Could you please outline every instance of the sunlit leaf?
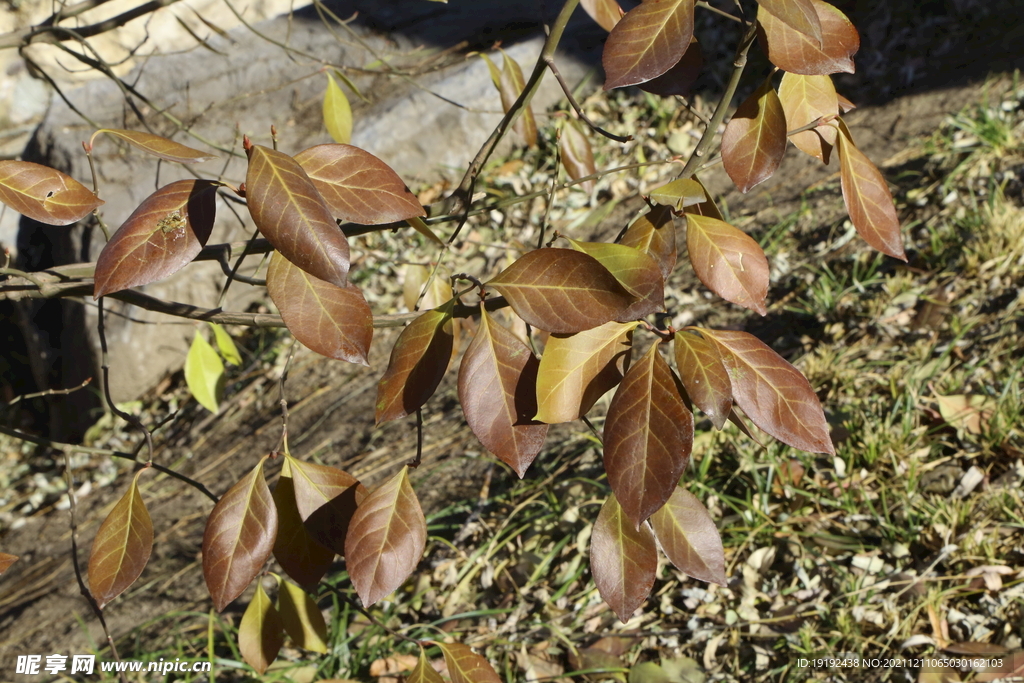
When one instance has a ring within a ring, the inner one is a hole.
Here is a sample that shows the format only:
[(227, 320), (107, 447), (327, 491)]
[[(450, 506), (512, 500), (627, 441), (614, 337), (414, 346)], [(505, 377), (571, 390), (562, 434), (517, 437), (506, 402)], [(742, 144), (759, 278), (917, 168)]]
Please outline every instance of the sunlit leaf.
[(785, 152), (787, 141), (787, 124), (782, 105), (769, 78), (740, 105), (727, 126), (722, 138), (722, 157), (724, 168), (739, 190), (744, 193), (772, 176), (780, 165)]
[(239, 596), (259, 573), (272, 552), (278, 528), (276, 508), (263, 474), (264, 456), (250, 472), (223, 495), (210, 514), (204, 532), (202, 551), (203, 574), (216, 610), (220, 612), (233, 600)]
[(674, 217), (671, 207), (661, 205), (655, 207), (635, 220), (627, 229), (620, 242), (623, 245), (636, 248), (649, 254), (657, 262), (666, 281), (674, 269), (677, 260), (676, 235)]
[(378, 386), (376, 409), (376, 423), (380, 423), (409, 415), (424, 405), (433, 394), (446, 372), (451, 361), (453, 341), (452, 308), (454, 301), (442, 308), (425, 312), (402, 331), (392, 350), (388, 367)]
[(445, 683), (445, 679), (432, 667), (422, 647), (421, 647), (417, 664), (405, 679), (406, 683)]
[(816, 394), (803, 374), (757, 338), (745, 332), (701, 329), (701, 334), (718, 343), (724, 362), (729, 373), (734, 400), (757, 427), (782, 442), (805, 451), (835, 454), (824, 414)]
[(254, 144), (249, 150), (249, 160), (246, 178), (246, 194), (249, 211), (260, 231), (285, 258), (311, 275), (341, 287), (346, 286), (349, 266), (349, 249), (347, 241), (313, 183), (297, 161), (285, 154)]
[[(597, 171), (592, 150), (586, 135), (577, 121), (569, 120), (562, 126), (559, 140), (561, 161), (569, 177), (576, 180), (593, 174)], [(585, 192), (591, 193), (595, 186), (596, 181), (592, 179), (584, 182), (580, 185)]]
[(230, 335), (221, 325), (214, 323), (209, 323), (214, 332), (215, 339), (218, 349), (226, 362), (232, 365), (239, 366), (242, 362), (242, 358), (233, 340)]
[(636, 664), (630, 668), (627, 681), (630, 683), (675, 683), (669, 675), (660, 665), (652, 661), (647, 661)]
[(334, 558), (335, 552), (315, 540), (304, 524), (297, 507), (292, 470), (288, 459), (285, 460), (280, 477), (272, 495), (278, 518), (278, 533), (275, 540), (273, 553), (275, 558), (288, 575), (303, 586), (314, 587), (326, 573)]
[(720, 220), (724, 220), (724, 216), (719, 209), (707, 189), (695, 174), (691, 179), (697, 183), (704, 192), (706, 196), (706, 200), (694, 204), (685, 208), (684, 212), (688, 214), (695, 214)]
[(153, 542), (153, 528), (151, 519), (138, 487), (139, 478), (146, 469), (140, 469), (135, 475), (129, 488), (102, 523), (94, 541), (89, 561), (88, 573), (90, 591), (101, 609), (138, 579), (150, 558)]
[(283, 625), (279, 614), (260, 584), (258, 582), (254, 595), (243, 616), (238, 628), (238, 645), (244, 661), (254, 668), (257, 673), (262, 675), (276, 658), (284, 641)]
[(704, 61), (701, 47), (696, 38), (692, 38), (690, 44), (678, 62), (662, 75), (638, 85), (641, 90), (664, 97), (680, 96), (685, 97), (690, 95), (693, 87), (700, 75), (704, 65)]
[[(803, 127), (822, 117), (835, 116), (839, 113), (838, 98), (830, 76), (824, 75), (806, 76), (787, 72), (783, 75), (779, 89), (779, 97), (785, 113), (786, 125), (791, 131)], [(827, 124), (813, 129), (790, 135), (789, 138), (797, 148), (827, 164), (836, 139), (837, 129)]]
[(946, 423), (965, 430), (970, 433), (977, 435), (986, 431), (989, 421), (997, 409), (997, 403), (993, 398), (983, 395), (959, 395), (937, 395), (936, 398), (941, 416)]
[[(504, 110), (508, 112), (525, 88), (525, 80), (520, 65), (502, 50), (503, 58), (503, 66), (499, 81), (499, 91)], [(527, 103), (514, 125), (514, 130), (524, 141), (528, 147), (536, 147), (538, 134), (536, 121), (531, 106)]]
[(218, 411), (219, 403), (223, 396), (224, 386), (224, 365), (217, 353), (201, 333), (201, 329), (197, 328), (194, 338), (186, 358), (184, 372), (187, 386), (200, 405), (214, 413)]
[(630, 366), (610, 403), (604, 429), (604, 464), (610, 485), (625, 514), (636, 528), (668, 500), (689, 461), (693, 437), (693, 417), (685, 404), (673, 373), (659, 352), (659, 344), (653, 344), (644, 356)]
[(674, 335), (674, 351), (680, 378), (689, 397), (711, 420), (717, 429), (722, 429), (729, 416), (732, 407), (731, 382), (717, 345), (701, 336), (681, 331)]
[(325, 126), (330, 136), (336, 143), (347, 144), (351, 142), (353, 126), (353, 118), (351, 108), (348, 100), (344, 93), (334, 80), (332, 76), (327, 73), (328, 83), (323, 102), (322, 112)]
[(704, 188), (697, 182), (691, 179), (678, 179), (658, 188), (651, 192), (650, 199), (655, 203), (673, 208), (677, 212), (686, 207), (694, 205), (707, 200)]
[(899, 219), (887, 183), (875, 165), (855, 145), (846, 124), (840, 120), (840, 133), (837, 137), (841, 171), (841, 182), (844, 200), (852, 222), (858, 233), (870, 246), (890, 256), (907, 261), (901, 236)]
[(638, 528), (627, 518), (615, 495), (611, 494), (601, 508), (592, 532), (590, 564), (593, 577), (601, 597), (612, 609), (622, 622), (628, 621), (649, 595), (655, 579), (657, 564), (657, 549), (654, 536), (649, 526), (645, 523)]
[(857, 108), (855, 104), (841, 94), (837, 94), (838, 103), (841, 113), (845, 114)]
[(591, 256), (571, 249), (546, 248), (529, 252), (503, 271), (488, 283), (508, 299), (514, 311), (530, 325), (552, 333), (573, 333), (592, 328), (618, 318), (636, 301), (607, 269)]
[(756, 241), (740, 230), (722, 221), (694, 214), (687, 214), (687, 243), (690, 261), (699, 279), (712, 291), (725, 299), (763, 315), (767, 314), (765, 302), (769, 286), (769, 266), (763, 251)]
[(217, 181), (212, 181), (190, 179), (177, 181), (163, 187), (144, 200), (112, 236), (99, 255), (95, 271), (94, 298), (164, 279), (188, 265), (199, 253), (208, 240), (214, 224)]
[(286, 461), (291, 468), (296, 502), (299, 514), (311, 536), (322, 545), (343, 556), (345, 548), (346, 535), (357, 506), (367, 496), (367, 491), (354, 477), (337, 468), (299, 460), (286, 455)]
[(320, 653), (326, 653), (328, 635), (326, 625), (322, 614), (316, 603), (303, 588), (286, 580), (281, 580), (278, 598), (278, 609), (282, 626), (295, 646), (307, 650)]
[(459, 371), (458, 388), (459, 399), (471, 430), (488, 450), (512, 468), (521, 478), (543, 446), (548, 427), (533, 420), (537, 412), (537, 372), (539, 364), (527, 346), (508, 330), (495, 322), (482, 307), (480, 327), (465, 353)]
[(840, 10), (821, 0), (810, 0), (817, 14), (821, 28), (821, 38), (820, 42), (786, 24), (763, 7), (758, 7), (758, 36), (763, 48), (774, 65), (787, 72), (808, 75), (823, 75), (840, 72), (853, 73), (855, 69), (852, 57), (859, 49), (860, 43), (859, 35), (851, 22)]
[(347, 533), (345, 557), (351, 581), (364, 606), (369, 607), (399, 588), (416, 567), (425, 549), (426, 537), (426, 523), (418, 500), (408, 479), (408, 467), (403, 467), (400, 471), (369, 493), (356, 510)]
[(611, 31), (623, 16), (624, 12), (615, 0), (580, 0), (580, 4), (589, 16), (599, 25), (607, 31)]
[(426, 215), (423, 208), (398, 175), (386, 164), (375, 156), (359, 148), (345, 144), (325, 144), (315, 146), (296, 154), (294, 158), (306, 173), (320, 194), (334, 218), (367, 225), (388, 223)]
[(659, 264), (654, 258), (642, 250), (621, 244), (601, 242), (582, 242), (568, 239), (573, 248), (591, 256), (604, 266), (627, 291), (637, 300), (615, 318), (619, 322), (627, 322), (641, 318), (664, 309), (664, 281)]
[(309, 348), (326, 357), (368, 366), (367, 356), (373, 335), (373, 315), (360, 289), (353, 285), (340, 287), (320, 279), (294, 265), (279, 252), (275, 252), (271, 257), (267, 273), (267, 291), (278, 308), (287, 327), (297, 339)]
[(0, 165), (0, 201), (24, 216), (49, 225), (62, 226), (71, 224), (85, 217), (104, 202), (76, 180), (54, 169), (35, 163), (13, 160), (1, 160)]
[(433, 641), (442, 650), (452, 683), (503, 683), (501, 679), (484, 657), (476, 654), (467, 646), (459, 643), (445, 643)]
[(0, 575), (7, 571), (12, 565), (20, 559), (18, 556), (0, 552)]
[(167, 161), (183, 163), (199, 163), (217, 158), (216, 156), (194, 149), (160, 136), (146, 132), (117, 129), (100, 129), (95, 132), (90, 143), (99, 135), (104, 133), (115, 137), (151, 155)]
[(611, 32), (605, 44), (602, 61), (606, 75), (605, 90), (642, 83), (663, 75), (680, 60), (690, 44), (694, 25), (694, 0), (660, 0), (653, 2), (645, 2), (626, 13)]
[(424, 237), (441, 247), (446, 247), (446, 243), (430, 228), (422, 218), (413, 217), (406, 219), (407, 224)]
[(665, 505), (651, 516), (650, 521), (655, 535), (666, 555), (676, 568), (688, 575), (699, 580), (726, 585), (724, 549), (718, 529), (704, 505), (691, 493), (678, 485)]
[[(410, 264), (405, 267), (404, 276), (403, 299), (408, 311), (436, 309), (452, 299), (453, 294), (450, 283), (450, 271), (443, 266), (439, 267), (435, 277), (430, 278), (432, 269), (420, 264)], [(427, 291), (423, 293), (424, 285), (427, 285)], [(420, 301), (421, 292), (425, 295)], [(415, 305), (419, 302), (419, 308)]]
[(814, 43), (820, 47), (822, 40), (822, 27), (813, 3), (809, 0), (757, 0), (758, 4), (777, 18), (793, 29), (813, 39)]
[(630, 360), (633, 331), (638, 323), (609, 322), (596, 328), (571, 335), (551, 335), (547, 340), (537, 373), (537, 420), (551, 424), (572, 421), (586, 414), (598, 399), (620, 382)]

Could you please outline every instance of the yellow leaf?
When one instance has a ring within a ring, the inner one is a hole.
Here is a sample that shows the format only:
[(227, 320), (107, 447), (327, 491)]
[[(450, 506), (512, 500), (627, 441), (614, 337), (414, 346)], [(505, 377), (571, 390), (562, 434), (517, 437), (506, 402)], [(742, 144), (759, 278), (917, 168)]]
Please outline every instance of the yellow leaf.
[(200, 404), (215, 414), (219, 408), (219, 402), (223, 395), (224, 381), (224, 365), (217, 353), (197, 328), (196, 333), (186, 359), (185, 368), (185, 378), (188, 386), (193, 395)]
[(231, 337), (225, 329), (220, 324), (210, 323), (213, 329), (216, 343), (219, 350), (225, 361), (229, 364), (237, 366), (241, 364), (242, 359)]
[(353, 120), (350, 105), (348, 99), (329, 73), (327, 74), (328, 84), (323, 103), (323, 113), (324, 123), (330, 136), (335, 142), (343, 144), (350, 144), (352, 136)]

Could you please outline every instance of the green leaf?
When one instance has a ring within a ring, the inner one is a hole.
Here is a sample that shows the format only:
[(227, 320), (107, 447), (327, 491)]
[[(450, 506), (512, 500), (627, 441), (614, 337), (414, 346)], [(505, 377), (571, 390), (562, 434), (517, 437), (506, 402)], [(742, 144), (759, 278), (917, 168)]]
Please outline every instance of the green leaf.
[(651, 192), (650, 199), (656, 203), (671, 207), (677, 212), (686, 207), (698, 204), (707, 200), (707, 196), (703, 187), (699, 182), (691, 179), (677, 179)]
[(324, 619), (315, 601), (299, 586), (286, 580), (281, 580), (278, 598), (278, 608), (284, 629), (296, 647), (323, 654), (327, 652), (326, 642), (328, 635)]
[(214, 323), (209, 323), (213, 329), (216, 343), (219, 350), (225, 361), (229, 364), (237, 366), (242, 363), (242, 359), (233, 340), (226, 330), (221, 325)]
[(628, 677), (628, 683), (673, 683), (667, 672), (655, 662), (648, 661), (636, 665), (631, 668)]
[(223, 397), (224, 383), (224, 365), (217, 353), (202, 335), (201, 330), (197, 328), (196, 333), (187, 356), (184, 370), (186, 382), (192, 394), (201, 405), (215, 414), (218, 410), (220, 401)]
[(276, 658), (284, 641), (281, 618), (260, 584), (257, 584), (257, 589), (241, 620), (238, 632), (238, 645), (243, 658), (246, 662), (262, 675)]
[(329, 73), (327, 74), (328, 84), (323, 103), (323, 115), (325, 126), (330, 136), (336, 143), (349, 144), (352, 136), (353, 120), (351, 109), (348, 99)]

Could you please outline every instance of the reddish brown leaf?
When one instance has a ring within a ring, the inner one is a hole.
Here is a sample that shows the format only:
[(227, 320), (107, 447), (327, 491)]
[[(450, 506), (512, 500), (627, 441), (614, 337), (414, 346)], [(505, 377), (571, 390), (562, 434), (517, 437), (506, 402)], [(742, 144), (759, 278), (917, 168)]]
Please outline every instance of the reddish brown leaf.
[(187, 265), (197, 256), (209, 238), (215, 220), (216, 189), (220, 183), (212, 181), (190, 179), (177, 181), (165, 186), (144, 200), (111, 238), (100, 253), (95, 270), (94, 298), (164, 279)]
[(516, 313), (528, 323), (542, 330), (554, 333), (573, 333), (596, 327), (619, 317), (636, 301), (607, 269), (591, 256), (571, 249), (546, 248), (529, 252), (503, 271), (488, 283), (506, 297)]
[[(520, 65), (502, 50), (503, 60), (503, 67), (499, 77), (498, 87), (504, 111), (509, 111), (525, 88), (525, 81)], [(536, 121), (531, 107), (528, 103), (523, 109), (521, 114), (514, 123), (514, 130), (523, 140), (528, 147), (537, 147), (537, 134), (538, 136)]]
[(624, 12), (615, 0), (580, 0), (580, 4), (589, 16), (599, 25), (607, 31), (611, 31), (623, 16)]
[(453, 342), (452, 307), (451, 302), (443, 308), (425, 312), (402, 331), (392, 350), (388, 368), (379, 382), (376, 406), (376, 424), (407, 416), (423, 406), (433, 394), (447, 371), (452, 356)]
[(695, 214), (712, 218), (724, 221), (724, 217), (704, 185), (695, 175), (691, 178), (699, 186), (706, 196), (706, 200), (685, 208), (684, 212), (688, 214)]
[(732, 409), (731, 382), (717, 345), (698, 335), (680, 331), (675, 334), (674, 341), (675, 358), (680, 377), (688, 396), (711, 420), (717, 429), (722, 429)]
[(606, 268), (636, 301), (616, 317), (617, 321), (626, 322), (642, 318), (664, 309), (664, 279), (659, 265), (651, 255), (639, 249), (621, 244), (598, 242), (580, 242), (569, 239), (570, 244), (577, 250), (590, 255)]
[(701, 72), (704, 64), (702, 50), (696, 38), (692, 38), (689, 46), (678, 62), (662, 75), (638, 85), (641, 90), (664, 97), (680, 96), (688, 97)]
[(674, 269), (677, 259), (675, 222), (671, 208), (667, 206), (656, 206), (647, 213), (636, 219), (627, 229), (620, 243), (626, 246), (637, 248), (653, 257), (660, 267), (663, 277), (666, 281)]
[(771, 177), (780, 165), (785, 152), (787, 140), (787, 125), (782, 105), (768, 78), (763, 85), (741, 104), (727, 126), (722, 138), (722, 159), (725, 170), (741, 192), (745, 193), (755, 186)]
[(139, 477), (146, 469), (141, 469), (136, 473), (128, 490), (110, 512), (100, 527), (93, 544), (88, 570), (90, 591), (101, 609), (130, 586), (140, 576), (150, 557), (153, 543), (153, 528), (150, 516), (138, 488)]
[(693, 494), (678, 485), (667, 503), (651, 516), (650, 522), (656, 537), (668, 558), (677, 569), (698, 580), (726, 585), (724, 550), (719, 532), (705, 507)]
[(586, 414), (598, 399), (620, 382), (630, 360), (632, 337), (637, 322), (627, 323), (609, 322), (599, 327), (572, 335), (551, 335), (547, 340), (537, 373), (537, 420), (550, 424), (572, 421)]
[(167, 161), (183, 163), (198, 163), (214, 159), (216, 155), (207, 154), (160, 136), (145, 132), (117, 129), (100, 129), (95, 132), (90, 143), (100, 134), (105, 133), (120, 139), (137, 148), (151, 155)]
[(254, 144), (250, 147), (246, 181), (246, 195), (249, 211), (260, 231), (282, 255), (305, 272), (339, 287), (346, 287), (349, 264), (349, 249), (347, 241), (310, 178), (295, 159), (285, 154)]
[(49, 225), (62, 226), (74, 223), (90, 213), (104, 202), (73, 178), (51, 168), (35, 163), (4, 159), (0, 164), (0, 201), (24, 216)]
[(803, 374), (754, 336), (744, 332), (700, 329), (701, 334), (718, 343), (725, 365), (729, 372), (734, 400), (757, 427), (782, 442), (805, 451), (835, 454), (825, 417), (815, 392)]
[(813, 4), (820, 23), (822, 38), (820, 42), (791, 27), (760, 6), (758, 13), (758, 37), (771, 62), (784, 71), (806, 75), (823, 75), (840, 72), (853, 73), (855, 69), (852, 57), (859, 49), (860, 41), (858, 33), (847, 17), (835, 7), (821, 0), (810, 0)]
[(501, 679), (484, 657), (476, 654), (467, 646), (459, 643), (445, 643), (433, 641), (442, 650), (452, 683), (503, 683)]
[(271, 258), (267, 274), (267, 287), (269, 295), (277, 306), (288, 329), (303, 345), (327, 357), (368, 366), (367, 356), (373, 333), (372, 313), (359, 288), (352, 285), (340, 287), (320, 279), (297, 267), (279, 252), (275, 252)]
[[(597, 171), (592, 150), (586, 135), (577, 121), (567, 120), (562, 128), (559, 140), (561, 160), (570, 178), (576, 180), (591, 175)], [(587, 180), (580, 185), (584, 191), (589, 193), (593, 191), (595, 184), (595, 180)]]
[(491, 318), (490, 314), (481, 308), (481, 323), (476, 335), (465, 352), (459, 371), (458, 394), (468, 424), (475, 435), (488, 450), (512, 468), (521, 478), (543, 446), (549, 426), (533, 420), (537, 412), (537, 379), (538, 361), (522, 341)]
[[(779, 89), (779, 97), (785, 112), (787, 126), (791, 131), (805, 126), (822, 117), (839, 115), (838, 98), (830, 76), (824, 75), (807, 76), (787, 72), (783, 75)], [(832, 125), (825, 125), (789, 136), (794, 145), (802, 151), (821, 160), (827, 164), (836, 138), (837, 131)]]
[(320, 194), (334, 218), (366, 225), (382, 224), (426, 215), (423, 208), (398, 175), (388, 165), (372, 154), (354, 146), (342, 144), (323, 144), (304, 150), (294, 157)]
[(262, 587), (258, 584), (252, 600), (244, 613), (238, 629), (238, 645), (244, 661), (254, 668), (257, 673), (262, 675), (276, 658), (284, 641), (283, 625), (280, 616)]
[(418, 662), (406, 678), (406, 683), (445, 683), (445, 679), (433, 668), (428, 660), (422, 647), (421, 646)]
[(674, 375), (654, 344), (645, 355), (628, 369), (610, 404), (604, 430), (604, 462), (610, 485), (626, 515), (636, 529), (670, 497), (688, 463), (693, 440), (693, 417), (685, 405)]
[(216, 610), (220, 612), (244, 591), (254, 577), (258, 575), (273, 549), (277, 533), (277, 512), (270, 492), (263, 475), (264, 456), (253, 470), (224, 494), (211, 512), (204, 533), (202, 555), (204, 577)]
[(885, 254), (907, 261), (902, 241), (899, 221), (888, 185), (878, 169), (855, 145), (846, 125), (840, 120), (840, 133), (837, 137), (841, 171), (841, 182), (844, 200), (853, 225), (861, 236), (869, 245)]
[(426, 537), (426, 523), (419, 503), (408, 478), (408, 467), (403, 467), (398, 473), (369, 493), (356, 510), (346, 538), (346, 560), (351, 580), (364, 606), (369, 607), (396, 590), (415, 569), (425, 549)]
[(315, 587), (328, 570), (334, 558), (335, 553), (315, 540), (305, 526), (297, 508), (293, 479), (290, 464), (286, 460), (276, 487), (272, 494), (278, 517), (278, 533), (275, 541), (273, 553), (275, 558), (288, 575), (301, 585), (310, 588)]
[(820, 46), (822, 42), (822, 27), (813, 4), (810, 0), (757, 0), (758, 4), (777, 18), (793, 29), (813, 39), (815, 44)]
[(720, 220), (693, 214), (687, 214), (687, 243), (690, 260), (695, 272), (702, 283), (724, 299), (752, 310), (762, 315), (767, 315), (765, 301), (769, 286), (769, 269), (766, 257), (757, 242), (740, 230)]
[(602, 61), (606, 76), (605, 90), (643, 83), (662, 75), (679, 62), (689, 46), (693, 35), (694, 17), (694, 0), (648, 0), (626, 13), (611, 32), (604, 48)]
[(357, 507), (369, 493), (354, 477), (337, 468), (303, 461), (287, 456), (287, 462), (291, 469), (297, 509), (300, 517), (309, 533), (317, 542), (343, 556), (348, 528)]
[(12, 565), (20, 559), (20, 557), (0, 552), (0, 575), (7, 571)]
[(622, 622), (628, 621), (649, 595), (655, 579), (657, 566), (657, 549), (654, 536), (649, 526), (645, 524), (637, 528), (626, 516), (615, 495), (611, 494), (603, 505), (593, 528), (591, 539), (591, 572), (600, 595)]

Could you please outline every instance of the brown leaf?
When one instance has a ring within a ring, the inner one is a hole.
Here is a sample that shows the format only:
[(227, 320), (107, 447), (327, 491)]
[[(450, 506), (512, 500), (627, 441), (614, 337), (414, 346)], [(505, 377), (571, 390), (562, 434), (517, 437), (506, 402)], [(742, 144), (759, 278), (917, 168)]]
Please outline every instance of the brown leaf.
[(94, 298), (164, 279), (189, 264), (207, 243), (213, 227), (216, 209), (216, 189), (220, 184), (212, 181), (190, 179), (173, 182), (156, 191), (140, 204), (104, 247), (98, 258), (95, 271)]
[(522, 341), (492, 319), (485, 309), (481, 308), (481, 323), (476, 335), (465, 352), (459, 371), (458, 394), (468, 424), (475, 435), (488, 450), (512, 468), (521, 479), (543, 445), (549, 427), (532, 419), (537, 413), (537, 379), (538, 361)]
[(238, 645), (244, 661), (254, 668), (258, 674), (262, 675), (276, 658), (284, 641), (283, 624), (277, 611), (259, 583), (252, 600), (244, 613), (238, 629)]
[(745, 193), (755, 186), (771, 177), (780, 166), (787, 144), (787, 124), (782, 105), (769, 79), (740, 105), (727, 126), (722, 138), (722, 159), (725, 170), (741, 192)]
[[(573, 181), (593, 174), (597, 171), (592, 150), (586, 135), (577, 121), (569, 120), (562, 126), (559, 141), (561, 161), (568, 175)], [(592, 193), (596, 181), (592, 179), (584, 182), (580, 185), (585, 192)]]
[(800, 372), (757, 338), (745, 332), (700, 329), (702, 335), (718, 343), (725, 365), (729, 372), (734, 400), (757, 427), (782, 442), (804, 451), (835, 454), (827, 423), (819, 401), (811, 385)]
[(695, 36), (683, 55), (678, 62), (662, 75), (638, 85), (641, 90), (663, 97), (671, 97), (675, 96), (688, 97), (693, 87), (700, 75), (704, 65), (702, 50)]
[(615, 0), (580, 0), (580, 4), (589, 16), (599, 25), (607, 31), (612, 31), (615, 26), (623, 16), (624, 12)]
[(346, 287), (349, 267), (349, 249), (347, 241), (310, 178), (295, 159), (285, 154), (254, 144), (250, 149), (246, 182), (246, 197), (250, 213), (258, 229), (284, 257), (307, 273), (340, 287)]
[(146, 469), (140, 469), (135, 475), (129, 488), (102, 523), (94, 541), (89, 561), (88, 573), (90, 591), (101, 609), (135, 582), (150, 559), (153, 542), (153, 528), (150, 516), (138, 488), (139, 477)]
[(628, 293), (635, 297), (636, 301), (615, 318), (620, 322), (627, 322), (639, 319), (664, 309), (664, 281), (659, 264), (651, 255), (639, 249), (621, 244), (598, 242), (581, 242), (567, 238), (573, 248), (593, 257), (612, 274)]
[(745, 233), (723, 221), (694, 214), (687, 214), (687, 243), (690, 261), (699, 279), (716, 294), (729, 301), (754, 311), (763, 316), (767, 314), (765, 302), (770, 283), (768, 262), (759, 244)]
[(785, 71), (805, 75), (823, 75), (841, 72), (854, 73), (855, 69), (852, 57), (858, 50), (860, 45), (859, 35), (851, 22), (840, 10), (821, 0), (811, 0), (819, 19), (822, 34), (820, 42), (791, 27), (762, 7), (758, 11), (758, 37), (772, 64)]
[(684, 212), (688, 214), (695, 214), (724, 221), (724, 217), (709, 193), (706, 188), (696, 175), (691, 178), (702, 190), (706, 196), (705, 200), (684, 208)]
[(18, 556), (0, 552), (0, 575), (7, 571), (12, 565), (20, 559)]
[(671, 208), (667, 206), (656, 206), (647, 213), (640, 216), (628, 227), (621, 240), (622, 245), (637, 248), (653, 257), (660, 267), (663, 278), (667, 281), (675, 266), (677, 257), (674, 215)]
[(275, 540), (273, 552), (275, 558), (287, 574), (302, 586), (314, 588), (328, 570), (334, 558), (335, 553), (315, 540), (305, 526), (297, 507), (292, 473), (290, 464), (286, 458), (281, 475), (272, 495), (278, 517), (278, 533)]
[(936, 395), (941, 417), (948, 424), (963, 429), (972, 434), (978, 435), (987, 430), (989, 421), (997, 410), (997, 404), (995, 400), (983, 395)]
[(467, 646), (459, 643), (445, 643), (433, 641), (442, 650), (452, 683), (503, 683), (501, 679), (484, 657), (476, 654)]
[(777, 18), (793, 29), (813, 39), (815, 44), (820, 46), (822, 42), (822, 27), (813, 4), (810, 0), (757, 0), (758, 4)]
[(854, 144), (849, 130), (840, 118), (840, 133), (837, 137), (841, 171), (841, 182), (844, 200), (853, 225), (864, 240), (872, 247), (881, 252), (907, 262), (901, 236), (899, 220), (888, 185), (878, 169)]
[(445, 683), (445, 679), (433, 668), (428, 660), (422, 647), (421, 646), (419, 658), (416, 665), (406, 678), (406, 683)]
[(286, 460), (291, 469), (297, 509), (300, 517), (311, 535), (317, 542), (343, 556), (349, 526), (357, 507), (365, 498), (368, 492), (354, 477), (337, 468), (299, 460), (287, 455)]
[(303, 345), (327, 357), (368, 366), (367, 356), (373, 335), (373, 321), (372, 312), (358, 287), (351, 285), (341, 287), (318, 278), (299, 268), (277, 251), (271, 257), (267, 275), (267, 291), (277, 306), (288, 329)]
[[(782, 78), (779, 89), (779, 97), (784, 111), (787, 126), (791, 131), (805, 126), (822, 117), (837, 116), (839, 112), (838, 98), (830, 76), (824, 75), (816, 75), (808, 76), (786, 72)], [(801, 132), (788, 137), (797, 148), (827, 164), (838, 132), (834, 126), (824, 125), (811, 130)]]
[(597, 400), (620, 382), (630, 360), (633, 331), (639, 323), (610, 322), (596, 328), (571, 335), (551, 335), (547, 340), (537, 373), (537, 420), (550, 424), (572, 421), (586, 414)]
[(605, 90), (639, 84), (653, 79), (664, 74), (680, 60), (690, 44), (694, 26), (694, 0), (660, 0), (653, 2), (643, 2), (637, 7), (626, 13), (611, 32), (605, 44), (602, 61), (606, 75)]
[(688, 463), (693, 440), (693, 417), (685, 405), (674, 375), (658, 350), (659, 344), (653, 344), (645, 355), (628, 369), (610, 404), (604, 430), (604, 464), (611, 487), (625, 513), (636, 529), (670, 497)]
[(182, 163), (199, 163), (217, 158), (216, 156), (202, 152), (160, 136), (145, 132), (117, 129), (100, 129), (92, 136), (93, 141), (100, 134), (105, 133), (120, 139), (137, 148), (151, 155), (167, 161)]
[(294, 158), (306, 173), (320, 194), (334, 218), (366, 225), (376, 225), (427, 215), (416, 197), (408, 189), (397, 173), (377, 157), (359, 148), (344, 144), (326, 144), (315, 146), (298, 153)]
[(837, 94), (838, 103), (841, 113), (845, 114), (857, 108), (855, 104), (841, 94)]
[(328, 632), (322, 613), (316, 603), (302, 587), (282, 579), (278, 596), (278, 609), (283, 627), (295, 647), (323, 654), (327, 652)]
[[(503, 60), (503, 67), (499, 79), (499, 91), (504, 111), (509, 111), (525, 88), (525, 80), (520, 65), (502, 50)], [(527, 103), (519, 117), (514, 124), (514, 130), (523, 140), (528, 147), (536, 147), (538, 134), (536, 121), (531, 106)]]
[(688, 396), (711, 420), (717, 429), (722, 429), (732, 409), (731, 382), (717, 345), (703, 337), (679, 330), (674, 336), (674, 347), (676, 362), (680, 377)]
[(224, 494), (211, 512), (205, 528), (202, 551), (204, 577), (216, 609), (219, 613), (232, 601), (239, 596), (259, 573), (272, 552), (277, 534), (277, 515), (275, 505), (263, 474), (264, 456), (253, 470)]
[(706, 508), (693, 494), (678, 485), (667, 503), (651, 516), (650, 520), (653, 531), (667, 557), (677, 569), (698, 580), (726, 585), (724, 550), (720, 535)]
[(85, 217), (104, 202), (76, 180), (54, 169), (35, 163), (4, 159), (0, 164), (0, 201), (24, 216), (49, 225), (62, 226), (71, 224)]
[(626, 516), (615, 495), (611, 494), (603, 505), (593, 528), (591, 539), (591, 572), (600, 595), (616, 614), (622, 622), (628, 621), (649, 595), (655, 579), (657, 564), (657, 549), (654, 536), (649, 525), (644, 524), (637, 528)]
[(425, 549), (426, 537), (426, 523), (418, 500), (408, 478), (408, 467), (403, 467), (399, 472), (369, 493), (356, 510), (346, 537), (345, 554), (351, 581), (364, 606), (369, 607), (399, 588), (416, 567)]
[(607, 269), (591, 256), (571, 249), (546, 248), (529, 252), (487, 283), (507, 298), (513, 309), (523, 320), (537, 328), (553, 333), (573, 333), (596, 327), (619, 317), (636, 301)]
[(453, 342), (452, 301), (443, 308), (424, 312), (402, 331), (392, 350), (388, 367), (378, 386), (376, 409), (376, 423), (402, 418), (421, 408), (433, 394), (446, 373), (452, 357)]

